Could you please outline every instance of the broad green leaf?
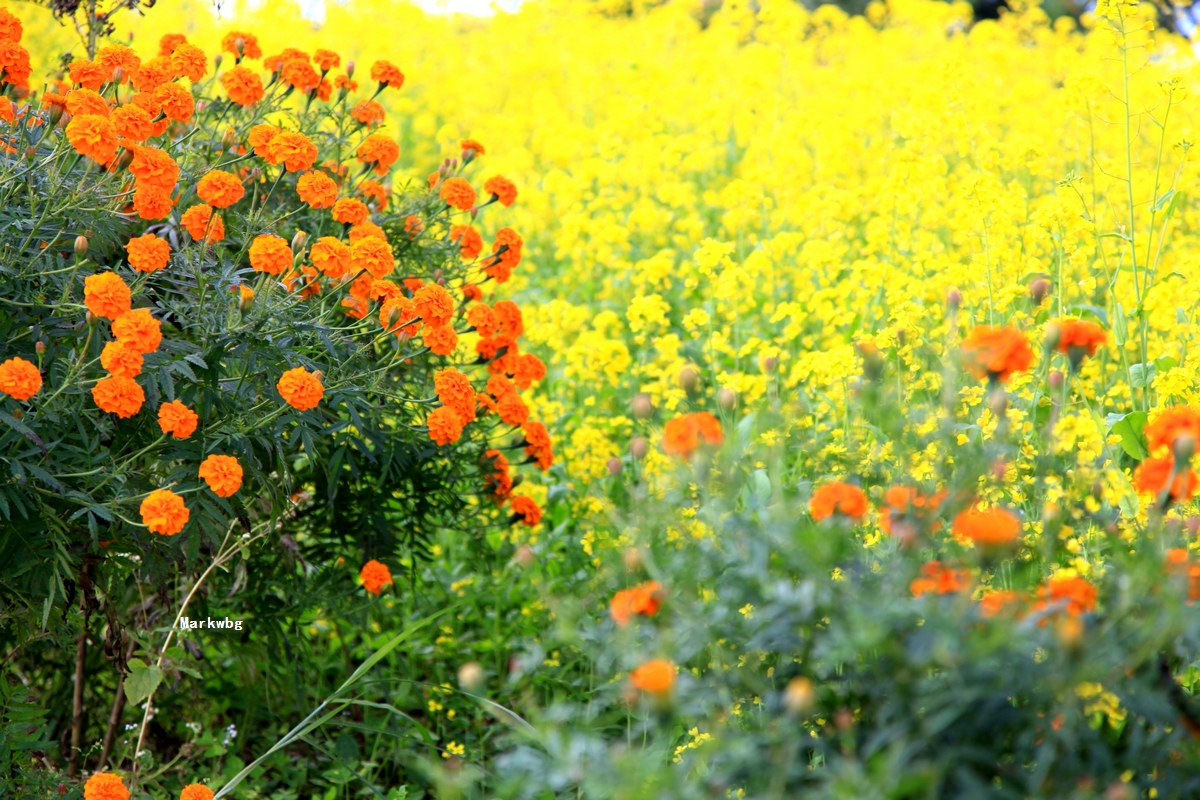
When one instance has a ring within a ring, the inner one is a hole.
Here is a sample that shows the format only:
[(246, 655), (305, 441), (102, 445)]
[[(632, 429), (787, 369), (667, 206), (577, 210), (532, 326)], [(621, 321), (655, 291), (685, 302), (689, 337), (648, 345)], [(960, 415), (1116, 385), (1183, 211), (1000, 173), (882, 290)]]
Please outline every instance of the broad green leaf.
[(163, 676), (161, 669), (156, 666), (146, 664), (139, 659), (130, 659), (129, 664), (130, 671), (124, 678), (124, 690), (128, 701), (135, 706), (140, 704), (150, 697), (158, 687), (162, 680)]
[(1121, 445), (1124, 451), (1132, 457), (1139, 460), (1145, 459), (1148, 455), (1143, 434), (1143, 430), (1147, 420), (1146, 412), (1134, 412), (1122, 417), (1111, 426), (1110, 432), (1121, 437)]

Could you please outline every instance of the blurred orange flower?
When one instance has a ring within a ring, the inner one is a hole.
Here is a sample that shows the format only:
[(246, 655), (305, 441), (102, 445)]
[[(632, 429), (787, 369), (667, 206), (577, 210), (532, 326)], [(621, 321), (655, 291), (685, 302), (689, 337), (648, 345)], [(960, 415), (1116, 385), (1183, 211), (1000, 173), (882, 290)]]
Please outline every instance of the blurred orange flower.
[(643, 691), (660, 696), (665, 696), (670, 692), (675, 682), (677, 669), (671, 661), (664, 659), (653, 659), (642, 664), (633, 670), (630, 675), (633, 686)]
[(393, 579), (389, 569), (386, 565), (373, 559), (364, 564), (360, 571), (360, 576), (364, 587), (370, 594), (379, 595), (383, 586), (393, 584)]

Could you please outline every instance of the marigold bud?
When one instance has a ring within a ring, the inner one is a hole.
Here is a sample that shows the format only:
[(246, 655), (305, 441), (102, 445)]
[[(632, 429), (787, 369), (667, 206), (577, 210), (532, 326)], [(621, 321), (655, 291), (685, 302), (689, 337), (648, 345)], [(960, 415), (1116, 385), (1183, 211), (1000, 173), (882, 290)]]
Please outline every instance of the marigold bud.
[(36, 159), (37, 155), (37, 148), (31, 145), (25, 148), (25, 155), (28, 160), (32, 161)]
[(214, 68), (218, 70), (223, 60), (222, 53), (218, 53), (213, 57)]
[(243, 57), (245, 42), (244, 38), (238, 37), (235, 41), (235, 49), (239, 59)]
[(963, 297), (961, 292), (956, 289), (951, 289), (947, 294), (946, 303), (949, 310), (956, 311), (961, 305)]
[(796, 677), (789, 682), (784, 692), (784, 706), (788, 713), (797, 716), (809, 710), (814, 704), (816, 694), (812, 681), (804, 677)]
[(1050, 294), (1051, 285), (1049, 281), (1043, 278), (1039, 278), (1030, 283), (1029, 289), (1030, 297), (1035, 307), (1040, 306), (1045, 299)]
[(13, 411), (12, 414), (13, 417), (18, 420), (22, 419), (23, 415), (22, 410), (18, 408)]
[(763, 360), (762, 365), (764, 372), (770, 373), (774, 372), (778, 365), (779, 361), (777, 357), (773, 356), (769, 356)]
[(95, 324), (97, 318), (95, 314), (89, 310), (86, 312), (85, 317), (86, 324), (90, 326)]
[(1048, 382), (1051, 389), (1057, 390), (1061, 388), (1064, 380), (1062, 373), (1056, 370), (1051, 372), (1048, 377)]
[(615, 476), (619, 475), (623, 470), (623, 464), (619, 458), (611, 457), (606, 461), (606, 466), (610, 475)]
[(536, 555), (532, 549), (527, 545), (522, 544), (516, 550), (514, 554), (514, 560), (522, 567), (527, 569), (533, 566), (536, 561)]
[(654, 413), (654, 408), (651, 399), (648, 394), (642, 392), (635, 395), (631, 403), (631, 410), (635, 417), (643, 419), (650, 417)]
[(320, 370), (315, 370), (312, 374), (315, 379), (319, 382), (323, 382), (323, 372)]
[(353, 77), (355, 70), (355, 61), (348, 61), (345, 68), (346, 77), (349, 79)]
[(625, 568), (632, 573), (639, 571), (643, 562), (643, 557), (640, 549), (635, 547), (630, 547), (624, 551), (622, 557)]
[(1177, 437), (1173, 444), (1173, 452), (1177, 470), (1182, 468), (1189, 463), (1196, 450), (1196, 439), (1189, 435), (1185, 434)]
[(1195, 536), (1200, 529), (1200, 516), (1189, 516), (1186, 521), (1186, 526), (1190, 535)]
[(74, 252), (77, 257), (82, 258), (88, 253), (89, 242), (87, 237), (83, 235), (80, 235), (76, 237), (74, 244)]
[(458, 671), (458, 680), (461, 687), (465, 690), (471, 692), (475, 692), (482, 688), (485, 678), (485, 674), (481, 665), (473, 661), (462, 665)]
[(65, 114), (65, 110), (63, 106), (56, 104), (51, 106), (48, 117), (51, 126), (59, 126)]
[(294, 235), (291, 243), (291, 247), (293, 254), (298, 254), (303, 251), (307, 241), (307, 235), (305, 231), (301, 230)]
[(717, 394), (717, 401), (722, 410), (728, 412), (733, 410), (737, 403), (737, 395), (733, 390), (726, 388), (721, 388)]
[(222, 150), (231, 150), (237, 142), (236, 131), (232, 128), (227, 128), (223, 136), (222, 143)]
[(679, 372), (678, 381), (680, 387), (686, 392), (690, 394), (696, 391), (699, 385), (700, 376), (695, 370), (690, 367), (686, 367)]
[(119, 66), (113, 69), (111, 82), (115, 84), (120, 84), (124, 82), (126, 75), (125, 70)]
[(255, 294), (254, 290), (247, 286), (242, 285), (239, 289), (240, 296), (239, 307), (240, 313), (244, 315), (250, 312), (254, 302)]
[(1043, 340), (1043, 346), (1046, 352), (1051, 352), (1057, 347), (1061, 339), (1062, 334), (1061, 327), (1056, 323), (1052, 323), (1046, 328)]
[(46, 350), (46, 345), (45, 341), (38, 341), (35, 345), (35, 352), (39, 355), (43, 355)]
[(128, 149), (123, 150), (116, 163), (116, 167), (118, 171), (127, 170), (131, 165), (134, 159), (134, 152)]
[(636, 437), (631, 441), (630, 450), (631, 454), (636, 458), (640, 460), (647, 456), (649, 448), (649, 443), (644, 437)]
[(435, 282), (441, 281), (443, 277), (443, 270), (440, 268), (436, 268), (432, 274), (432, 276)]

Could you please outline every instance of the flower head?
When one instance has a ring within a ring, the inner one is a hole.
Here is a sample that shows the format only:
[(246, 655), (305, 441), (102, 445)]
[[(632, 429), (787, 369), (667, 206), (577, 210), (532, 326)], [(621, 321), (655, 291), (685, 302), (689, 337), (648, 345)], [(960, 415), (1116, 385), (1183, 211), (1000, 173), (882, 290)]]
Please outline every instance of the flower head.
[(962, 344), (962, 352), (966, 359), (966, 368), (978, 377), (1001, 382), (1006, 381), (1013, 373), (1028, 370), (1033, 360), (1033, 352), (1026, 337), (1019, 331), (1010, 327), (978, 326), (971, 331)]
[(1094, 609), (1098, 596), (1097, 588), (1085, 580), (1075, 576), (1050, 578), (1041, 588), (1039, 594), (1042, 599), (1034, 610), (1042, 610), (1059, 606), (1071, 616), (1078, 616)]
[(264, 97), (265, 93), (264, 87), (261, 79), (257, 74), (242, 66), (236, 66), (221, 75), (221, 82), (231, 101), (238, 105), (245, 107), (253, 104)]
[(131, 309), (131, 294), (129, 288), (119, 276), (111, 271), (89, 275), (84, 281), (84, 300), (88, 310), (98, 317), (114, 320)]
[(1166, 500), (1173, 502), (1185, 502), (1194, 496), (1200, 486), (1200, 482), (1194, 470), (1186, 465), (1176, 471), (1173, 457), (1169, 455), (1164, 457), (1148, 457), (1135, 470), (1132, 481), (1135, 488), (1139, 493), (1157, 496), (1170, 487)]
[(379, 595), (383, 586), (393, 584), (393, 579), (388, 567), (380, 561), (372, 559), (364, 564), (360, 571), (360, 576), (364, 587), (370, 594)]
[(638, 689), (660, 697), (668, 695), (675, 683), (677, 668), (671, 661), (664, 659), (653, 659), (640, 665), (631, 672), (630, 676), (633, 686)]
[(189, 784), (182, 789), (180, 795), (179, 800), (213, 800), (214, 796), (214, 792), (208, 787), (202, 784)]
[(405, 77), (398, 67), (386, 60), (378, 60), (372, 64), (370, 71), (371, 78), (379, 83), (381, 87), (386, 86), (392, 88), (399, 89), (403, 85)]
[(358, 239), (350, 248), (351, 268), (355, 271), (365, 270), (375, 279), (382, 279), (391, 273), (394, 268), (395, 262), (391, 249), (387, 242), (373, 236)]
[(159, 489), (151, 492), (141, 503), (140, 512), (143, 522), (151, 532), (171, 536), (181, 531), (190, 518), (190, 511), (186, 506), (182, 497), (169, 490)]
[(232, 54), (236, 59), (256, 59), (261, 58), (262, 52), (255, 35), (239, 31), (231, 31), (222, 38), (221, 45), (221, 50)]
[(342, 224), (353, 225), (358, 224), (369, 218), (370, 210), (366, 204), (356, 198), (341, 198), (334, 203), (331, 214), (334, 220)]
[(132, 378), (140, 374), (143, 364), (143, 355), (128, 344), (118, 341), (112, 341), (105, 344), (100, 357), (101, 366), (114, 376)]
[(664, 452), (670, 455), (678, 455), (686, 459), (690, 458), (694, 452), (702, 443), (718, 447), (723, 442), (723, 434), (719, 420), (708, 412), (696, 412), (669, 419), (664, 427), (663, 440)]
[(220, 497), (228, 498), (240, 489), (243, 477), (243, 469), (236, 458), (231, 456), (212, 454), (205, 458), (200, 465), (198, 473), (200, 478), (204, 480), (212, 491)]
[(634, 587), (616, 592), (610, 602), (610, 614), (619, 627), (625, 627), (631, 620), (634, 615), (641, 615), (653, 618), (658, 612), (665, 593), (660, 583), (656, 581), (648, 581)]
[(12, 357), (0, 364), (0, 392), (20, 401), (27, 401), (40, 390), (43, 381), (40, 373), (34, 364), (20, 357)]
[(502, 176), (494, 176), (484, 183), (484, 192), (491, 195), (503, 205), (507, 207), (512, 205), (516, 198), (518, 193), (516, 186), (510, 181)]
[(214, 169), (207, 172), (199, 181), (197, 185), (197, 195), (207, 204), (218, 209), (224, 209), (240, 201), (245, 196), (245, 189), (240, 180), (229, 172)]
[(131, 267), (140, 272), (152, 273), (162, 269), (167, 265), (170, 259), (171, 247), (166, 241), (153, 234), (148, 233), (141, 236), (130, 238), (125, 247)]
[(382, 175), (395, 163), (400, 154), (399, 144), (386, 135), (377, 133), (368, 136), (356, 150), (356, 157), (359, 162), (373, 166), (376, 172)]
[(315, 145), (305, 134), (294, 131), (281, 131), (266, 144), (266, 150), (272, 163), (283, 163), (288, 172), (301, 172), (312, 167), (318, 156), (318, 151)]
[(1094, 356), (1097, 349), (1106, 342), (1106, 334), (1101, 326), (1093, 322), (1075, 319), (1064, 319), (1057, 322), (1059, 335), (1056, 349), (1069, 357), (1073, 366), (1077, 366), (1085, 356)]
[(453, 407), (443, 405), (433, 410), (427, 417), (426, 424), (430, 438), (438, 445), (443, 446), (458, 441), (461, 436), (463, 428), (463, 420)]
[(133, 378), (115, 376), (99, 380), (92, 388), (93, 400), (102, 411), (114, 413), (122, 419), (134, 416), (141, 408), (145, 400), (144, 390)]
[(196, 430), (199, 419), (197, 414), (177, 399), (160, 405), (158, 416), (158, 421), (160, 429), (164, 435), (170, 435), (178, 439), (185, 439), (191, 436)]
[(153, 317), (149, 309), (141, 308), (132, 310), (122, 315), (113, 322), (112, 331), (117, 340), (127, 344), (137, 351), (144, 354), (156, 351), (162, 342), (161, 323)]
[(934, 560), (926, 563), (922, 566), (920, 576), (910, 583), (910, 590), (915, 597), (920, 597), (925, 594), (950, 594), (960, 592), (968, 586), (968, 575), (966, 571), (952, 568), (939, 561)]
[(301, 411), (311, 410), (319, 404), (324, 392), (324, 388), (319, 378), (314, 374), (301, 367), (297, 367), (284, 372), (277, 383), (277, 389), (283, 398), (288, 404)]
[(448, 206), (456, 208), (462, 211), (468, 211), (474, 206), (476, 199), (476, 192), (465, 179), (458, 177), (451, 177), (444, 182), (439, 192), (439, 196)]
[(1021, 521), (1016, 515), (1002, 508), (994, 507), (983, 509), (975, 507), (958, 514), (953, 521), (953, 529), (956, 534), (972, 541), (978, 545), (988, 547), (1001, 547), (1013, 545), (1018, 540), (1021, 530)]
[(337, 200), (338, 187), (335, 181), (327, 174), (320, 170), (314, 170), (302, 174), (297, 181), (297, 192), (303, 202), (315, 209), (331, 208)]
[(119, 776), (111, 773), (100, 772), (93, 775), (87, 780), (84, 786), (84, 800), (128, 800), (130, 793)]
[(533, 499), (522, 495), (514, 495), (511, 499), (510, 504), (514, 515), (520, 522), (528, 527), (534, 527), (541, 521), (542, 515), (542, 510)]
[(1185, 435), (1200, 443), (1200, 411), (1188, 406), (1177, 405), (1169, 407), (1161, 411), (1148, 422), (1143, 431), (1148, 451), (1153, 455), (1172, 449), (1177, 439)]
[(257, 271), (273, 275), (278, 275), (291, 268), (293, 263), (293, 254), (289, 243), (283, 238), (273, 234), (259, 234), (253, 241), (249, 249), (249, 258), (252, 267)]
[(838, 481), (831, 481), (820, 486), (815, 490), (809, 504), (810, 515), (816, 522), (838, 514), (855, 521), (862, 520), (868, 509), (868, 500), (862, 489), (857, 486)]
[(309, 255), (313, 265), (331, 279), (338, 280), (344, 277), (351, 268), (351, 248), (335, 237), (320, 237), (312, 246)]
[(94, 114), (83, 114), (72, 118), (66, 128), (67, 139), (78, 153), (102, 164), (107, 164), (114, 158), (118, 144), (117, 131), (112, 121), (107, 117)]

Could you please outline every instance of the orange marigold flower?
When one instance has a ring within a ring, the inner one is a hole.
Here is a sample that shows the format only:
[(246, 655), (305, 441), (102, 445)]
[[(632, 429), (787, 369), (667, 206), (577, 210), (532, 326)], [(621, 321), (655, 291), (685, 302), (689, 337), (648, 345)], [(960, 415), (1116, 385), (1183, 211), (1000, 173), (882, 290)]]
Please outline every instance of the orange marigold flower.
[(195, 205), (185, 211), (182, 215), (180, 221), (194, 241), (198, 241), (202, 239), (208, 243), (214, 243), (223, 240), (225, 231), (221, 215), (213, 213), (213, 209), (207, 205)]
[(28, 81), (32, 71), (30, 56), (28, 50), (18, 43), (10, 39), (0, 39), (0, 82), (11, 84), (22, 89), (28, 89)]
[(72, 83), (89, 89), (96, 90), (107, 81), (110, 76), (106, 76), (103, 68), (96, 62), (84, 59), (75, 59), (69, 64), (68, 71)]
[(487, 392), (493, 397), (498, 400), (510, 394), (515, 394), (517, 390), (513, 382), (503, 375), (495, 374), (489, 377), (486, 387)]
[(416, 308), (416, 313), (423, 321), (432, 326), (446, 325), (452, 320), (454, 311), (454, 301), (448, 291), (443, 287), (437, 284), (431, 284), (423, 287), (415, 293), (413, 298)]
[(511, 498), (510, 504), (515, 518), (528, 527), (534, 527), (541, 521), (542, 515), (542, 511), (535, 501), (526, 496), (520, 495), (516, 495)]
[(485, 267), (485, 272), (499, 283), (505, 283), (511, 275), (512, 270), (520, 263), (522, 256), (523, 240), (513, 229), (505, 227), (499, 230), (496, 235), (492, 250), (493, 254)]
[(158, 55), (163, 56), (171, 56), (175, 50), (179, 45), (187, 42), (186, 35), (178, 33), (168, 33), (160, 37)]
[(465, 179), (458, 177), (451, 177), (444, 182), (439, 192), (439, 196), (448, 206), (457, 208), (462, 211), (468, 211), (474, 206), (476, 199), (476, 192)]
[(969, 539), (978, 545), (989, 547), (1000, 547), (1009, 546), (1017, 542), (1021, 529), (1021, 521), (1016, 515), (1002, 508), (994, 507), (983, 509), (977, 507), (968, 509), (957, 515), (953, 522), (953, 530), (956, 535)]
[(150, 532), (171, 536), (179, 533), (190, 519), (190, 512), (181, 496), (169, 490), (158, 489), (151, 492), (141, 503), (140, 512), (143, 522)]
[(380, 320), (386, 332), (393, 333), (405, 337), (415, 334), (422, 327), (419, 323), (415, 325), (410, 324), (416, 319), (413, 309), (412, 301), (405, 297), (397, 291), (393, 293), (383, 293), (387, 287), (397, 288), (385, 281), (373, 281), (372, 297), (380, 299), (382, 303), (380, 310)]
[(221, 50), (232, 54), (237, 58), (256, 59), (261, 58), (262, 53), (255, 35), (239, 31), (231, 31), (222, 38), (221, 45)]
[(546, 371), (545, 364), (535, 355), (527, 353), (518, 355), (514, 360), (516, 368), (512, 374), (517, 387), (523, 390), (528, 389), (534, 381), (539, 381), (545, 377)]
[(497, 200), (503, 205), (507, 207), (512, 205), (516, 198), (518, 193), (517, 189), (513, 183), (507, 179), (501, 176), (494, 176), (484, 183), (484, 192), (493, 195), (493, 200)]
[(84, 281), (84, 297), (87, 308), (98, 317), (115, 320), (131, 308), (131, 294), (129, 288), (119, 276), (111, 271), (89, 275)]
[(1200, 411), (1187, 406), (1177, 405), (1164, 409), (1148, 422), (1143, 431), (1148, 451), (1153, 454), (1173, 448), (1177, 439), (1183, 436), (1189, 437), (1195, 441), (1200, 443)]
[(40, 390), (43, 381), (38, 368), (32, 363), (20, 357), (13, 357), (0, 364), (0, 394), (5, 394), (19, 401), (27, 401)]
[(215, 208), (224, 209), (240, 201), (245, 196), (245, 190), (240, 180), (234, 175), (226, 171), (213, 169), (207, 172), (199, 181), (197, 185), (197, 195), (207, 204)]
[(358, 185), (357, 192), (367, 198), (367, 202), (373, 202), (378, 210), (382, 210), (386, 209), (388, 201), (388, 191), (386, 187), (377, 181), (369, 178)]
[(511, 478), (508, 473), (509, 465), (508, 459), (498, 450), (490, 449), (484, 452), (483, 458), (485, 473), (485, 490), (491, 495), (498, 505), (502, 505), (510, 496), (513, 487)]
[(660, 583), (656, 581), (648, 581), (634, 587), (616, 592), (610, 602), (610, 614), (619, 627), (625, 627), (631, 620), (634, 615), (640, 615), (652, 617), (657, 614), (661, 606), (661, 602), (665, 594)]
[(817, 521), (832, 517), (836, 512), (855, 521), (861, 520), (868, 510), (868, 500), (862, 489), (856, 486), (838, 481), (833, 481), (822, 485), (816, 489), (809, 503), (810, 516)]
[(521, 425), (528, 420), (530, 413), (528, 407), (515, 391), (497, 398), (497, 412), (503, 422), (510, 425), (517, 426)]
[(515, 339), (521, 336), (524, 331), (522, 314), (518, 305), (510, 300), (502, 300), (495, 303), (493, 310), (499, 322), (499, 335)]
[(64, 95), (53, 92), (45, 92), (42, 96), (41, 103), (42, 107), (49, 110), (60, 109), (65, 110), (65, 103), (66, 99)]
[(130, 164), (129, 170), (134, 176), (139, 185), (151, 185), (162, 189), (168, 193), (173, 190), (177, 182), (179, 174), (179, 168), (176, 162), (164, 151), (158, 148), (143, 146), (139, 146), (133, 149), (134, 157)]
[(314, 408), (319, 404), (325, 389), (317, 375), (308, 371), (302, 367), (297, 367), (284, 372), (277, 384), (277, 389), (283, 398), (288, 404), (301, 411), (306, 411)]
[(310, 249), (310, 257), (314, 266), (330, 278), (336, 280), (343, 278), (351, 267), (351, 251), (349, 246), (334, 237), (325, 236), (318, 239)]
[(400, 154), (399, 144), (386, 135), (377, 133), (368, 136), (356, 150), (356, 157), (359, 162), (374, 166), (375, 171), (382, 176), (395, 163)]
[(199, 419), (196, 413), (177, 399), (160, 405), (158, 416), (158, 421), (160, 429), (164, 435), (170, 435), (178, 439), (185, 439), (191, 436), (197, 428)]
[(198, 474), (213, 492), (220, 497), (227, 498), (236, 493), (241, 487), (243, 476), (243, 469), (236, 458), (231, 456), (211, 454), (200, 465)]
[[(115, 69), (121, 68), (127, 76), (136, 73), (141, 64), (141, 58), (130, 48), (121, 44), (111, 44), (100, 49), (96, 52), (95, 61), (106, 70), (107, 80), (111, 80)], [(122, 78), (121, 83), (125, 82), (126, 78)]]
[(901, 486), (892, 486), (885, 493), (885, 505), (881, 507), (881, 526), (885, 532), (908, 536), (915, 532), (902, 527), (898, 532), (894, 527), (901, 524), (905, 520), (911, 520), (934, 531), (941, 529), (941, 521), (935, 520), (929, 523), (928, 518), (934, 515), (947, 494), (944, 490), (929, 496), (922, 495), (916, 488)]
[(115, 774), (102, 772), (95, 774), (88, 779), (84, 786), (84, 800), (127, 800), (130, 796), (129, 790), (125, 787), (121, 778)]
[(460, 241), (460, 256), (466, 260), (474, 260), (482, 250), (483, 242), (481, 234), (473, 227), (469, 225), (452, 225), (450, 231), (450, 241)]
[(377, 102), (372, 100), (363, 100), (355, 105), (352, 109), (351, 116), (362, 125), (371, 125), (381, 123), (384, 121), (386, 115), (383, 106)]
[(195, 105), (193, 97), (190, 91), (177, 83), (169, 82), (159, 85), (154, 91), (154, 97), (161, 105), (168, 118), (180, 122), (186, 122), (190, 120), (195, 110)]
[(180, 795), (179, 800), (213, 800), (214, 796), (214, 792), (207, 786), (200, 784), (189, 784), (182, 789)]
[(176, 73), (175, 67), (170, 58), (159, 56), (143, 63), (137, 71), (131, 74), (132, 82), (136, 90), (149, 92), (155, 90), (160, 86), (173, 80)]
[(434, 354), (441, 356), (448, 356), (456, 350), (458, 343), (458, 336), (452, 326), (446, 325), (442, 326), (429, 326), (425, 331), (423, 338), (424, 345)]
[(359, 573), (364, 587), (370, 594), (379, 595), (383, 586), (393, 584), (393, 579), (389, 569), (386, 565), (373, 559), (364, 564)]
[(915, 597), (920, 597), (925, 594), (950, 594), (960, 592), (968, 586), (968, 573), (964, 570), (954, 569), (942, 564), (939, 560), (926, 562), (921, 568), (921, 576), (913, 580), (910, 584), (910, 590)]
[(273, 275), (277, 275), (291, 268), (293, 263), (293, 254), (289, 243), (283, 238), (273, 234), (259, 234), (253, 241), (249, 249), (249, 258), (252, 267), (257, 271)]
[(125, 104), (112, 111), (109, 118), (113, 123), (119, 138), (139, 143), (155, 135), (155, 127), (150, 113), (139, 106), (131, 104)]
[(383, 86), (399, 89), (403, 84), (405, 77), (398, 67), (386, 60), (377, 60), (372, 66), (370, 70), (370, 77)]
[(1097, 588), (1080, 577), (1064, 577), (1049, 579), (1040, 589), (1039, 594), (1042, 599), (1034, 610), (1044, 610), (1049, 608), (1060, 607), (1071, 616), (1078, 616), (1094, 609), (1098, 596)]
[(84, 88), (77, 88), (70, 91), (66, 96), (65, 111), (72, 116), (93, 115), (109, 118), (112, 113), (109, 104), (98, 92)]
[(113, 377), (100, 379), (92, 388), (93, 400), (100, 409), (106, 412), (116, 413), (120, 418), (128, 418), (138, 413), (145, 400), (143, 389), (132, 377)]
[(103, 348), (100, 359), (102, 367), (115, 377), (125, 377), (132, 378), (139, 375), (143, 366), (143, 355), (128, 344), (118, 341), (109, 341)]
[(475, 328), (482, 337), (489, 338), (495, 335), (499, 329), (499, 321), (492, 308), (485, 304), (480, 303), (472, 307), (467, 313), (467, 323)]
[(1028, 370), (1033, 360), (1033, 351), (1025, 335), (1011, 327), (978, 326), (969, 333), (962, 345), (962, 351), (966, 359), (966, 368), (978, 377), (1001, 382), (1006, 381), (1013, 373)]
[(335, 181), (323, 171), (315, 170), (302, 174), (297, 181), (297, 192), (303, 202), (315, 209), (332, 208), (337, 199), (338, 188)]
[(72, 117), (66, 128), (66, 136), (77, 153), (90, 158), (102, 164), (107, 164), (114, 158), (118, 145), (116, 128), (108, 117), (92, 114), (86, 114)]
[(162, 338), (161, 331), (161, 323), (153, 317), (150, 310), (145, 308), (139, 308), (127, 312), (116, 319), (112, 325), (112, 332), (118, 341), (124, 342), (143, 354), (154, 352), (160, 346)]
[(153, 234), (147, 234), (131, 238), (125, 246), (130, 266), (139, 272), (152, 273), (162, 269), (170, 262), (171, 246), (164, 240)]
[(254, 151), (256, 155), (263, 158), (270, 164), (275, 163), (270, 156), (269, 144), (282, 130), (277, 127), (266, 123), (253, 126), (247, 136), (247, 143)]
[(464, 160), (472, 159), (478, 156), (484, 155), (486, 151), (483, 145), (477, 141), (472, 139), (464, 139), (459, 146), (463, 153)]
[(203, 50), (197, 46), (184, 42), (179, 44), (173, 52), (169, 54), (173, 66), (178, 77), (186, 77), (193, 83), (200, 82), (208, 73), (207, 58)]
[(554, 459), (551, 439), (544, 424), (537, 421), (528, 421), (522, 427), (526, 445), (523, 452), (537, 463), (540, 469), (544, 471), (552, 465)]
[(221, 77), (222, 84), (230, 98), (234, 103), (243, 107), (252, 105), (264, 97), (265, 92), (261, 78), (255, 73), (241, 66), (236, 66), (224, 73)]
[(453, 408), (465, 423), (476, 419), (476, 408), (475, 393), (468, 377), (453, 367), (436, 371), (434, 375), (434, 386), (438, 399), (443, 405)]
[(299, 293), (302, 298), (308, 298), (320, 293), (321, 288), (319, 280), (319, 272), (314, 268), (308, 265), (301, 265), (289, 271), (283, 278), (284, 285), (290, 291), (295, 290), (297, 284), (300, 284)]
[(23, 35), (23, 25), (20, 19), (6, 8), (0, 8), (0, 39), (16, 42), (20, 41)]
[(263, 59), (263, 66), (269, 69), (273, 72), (277, 72), (281, 70), (287, 62), (294, 60), (298, 60), (304, 63), (311, 63), (311, 58), (307, 52), (294, 48), (285, 48), (283, 52), (279, 54), (267, 57)]
[(355, 225), (369, 218), (370, 211), (366, 204), (355, 198), (341, 198), (335, 202), (331, 211), (334, 220), (342, 224)]
[(453, 408), (444, 405), (435, 409), (428, 415), (426, 424), (430, 438), (438, 445), (443, 446), (458, 441), (461, 436), (463, 428), (463, 420)]
[(300, 58), (292, 58), (285, 62), (280, 71), (280, 79), (282, 83), (306, 94), (316, 89), (320, 84), (321, 77), (308, 61)]
[(294, 131), (282, 131), (267, 143), (266, 148), (272, 163), (283, 163), (289, 172), (298, 172), (306, 170), (312, 167), (318, 156), (318, 149), (305, 134)]
[(368, 302), (360, 298), (352, 296), (348, 296), (341, 299), (341, 304), (346, 310), (345, 312), (346, 316), (356, 319), (362, 319), (369, 313), (369, 306)]
[(708, 412), (697, 412), (679, 416), (667, 421), (664, 427), (663, 442), (664, 451), (669, 455), (679, 455), (686, 459), (691, 457), (701, 443), (718, 446), (723, 442), (723, 434), (719, 421)]
[(638, 689), (662, 697), (670, 693), (675, 681), (677, 669), (671, 661), (664, 659), (653, 659), (642, 664), (633, 670), (630, 675), (632, 685)]
[(334, 68), (338, 67), (341, 63), (339, 54), (333, 51), (325, 49), (318, 49), (314, 52), (313, 59), (322, 72), (327, 72)]
[(356, 243), (362, 239), (370, 237), (376, 238), (386, 243), (388, 242), (386, 234), (379, 226), (368, 220), (351, 227), (348, 233), (349, 238), (352, 244)]
[(153, 185), (139, 185), (135, 191), (133, 203), (134, 210), (140, 218), (147, 220), (163, 219), (169, 215), (173, 206), (173, 202), (168, 191)]
[(464, 302), (471, 301), (482, 302), (483, 295), (479, 286), (465, 282), (460, 288), (463, 294)]
[(344, 74), (336, 76), (334, 83), (335, 87), (339, 89), (345, 89), (349, 94), (358, 90), (358, 83)]
[(390, 246), (385, 241), (373, 236), (363, 238), (356, 242), (350, 247), (351, 255), (351, 266), (354, 271), (365, 270), (375, 279), (382, 279), (392, 272), (395, 262)]
[(1013, 609), (1020, 603), (1021, 597), (1017, 592), (1009, 590), (991, 590), (982, 595), (979, 600), (980, 612), (984, 618), (992, 618)]
[(140, 92), (130, 99), (129, 104), (136, 106), (146, 111), (152, 118), (151, 127), (152, 125), (151, 136), (160, 136), (165, 133), (172, 122), (167, 118), (157, 119), (162, 110), (160, 105), (151, 92)]
[(1136, 469), (1133, 476), (1133, 485), (1139, 493), (1152, 495), (1156, 497), (1170, 486), (1167, 500), (1174, 502), (1185, 502), (1195, 496), (1200, 483), (1194, 470), (1185, 465), (1176, 475), (1173, 457), (1168, 455), (1164, 457), (1151, 457), (1144, 460)]

